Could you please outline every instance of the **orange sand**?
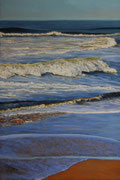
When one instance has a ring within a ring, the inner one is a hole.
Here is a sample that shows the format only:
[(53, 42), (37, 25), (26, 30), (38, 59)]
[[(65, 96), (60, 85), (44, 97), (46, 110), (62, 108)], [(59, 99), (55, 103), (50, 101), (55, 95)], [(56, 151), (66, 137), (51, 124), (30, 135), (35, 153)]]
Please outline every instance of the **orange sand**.
[(59, 173), (55, 175), (49, 177), (44, 180), (120, 180), (120, 161), (108, 160), (86, 160), (88, 161), (84, 161), (72, 166), (71, 168), (65, 171)]

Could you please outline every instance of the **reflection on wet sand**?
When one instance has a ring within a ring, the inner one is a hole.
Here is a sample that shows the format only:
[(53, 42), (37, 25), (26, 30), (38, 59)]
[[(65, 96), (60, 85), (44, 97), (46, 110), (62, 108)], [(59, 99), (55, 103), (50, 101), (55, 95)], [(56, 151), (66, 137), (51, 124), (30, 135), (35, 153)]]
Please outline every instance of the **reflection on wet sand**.
[(92, 160), (92, 159), (80, 163), (73, 166), (69, 169), (66, 171), (61, 172), (57, 174), (47, 178), (44, 180), (83, 180), (81, 179), (90, 180), (119, 180), (120, 178), (120, 161), (110, 161), (106, 160), (108, 161), (102, 160)]
[(0, 116), (0, 126), (4, 126), (17, 125), (25, 124), (25, 123), (37, 121), (44, 120), (46, 118), (53, 116), (57, 116), (62, 115), (67, 113), (57, 112), (52, 112), (54, 113), (50, 112), (52, 113), (41, 113), (25, 114), (20, 114), (8, 116)]
[(42, 179), (59, 172), (69, 168), (71, 166), (81, 161), (85, 161), (87, 159), (94, 159), (119, 160), (120, 154), (120, 142), (113, 139), (94, 136), (87, 135), (73, 134), (42, 134), (32, 133), (30, 134), (19, 134), (5, 135), (0, 137), (0, 147), (1, 151), (0, 158), (0, 180), (14, 180), (18, 179), (23, 180), (29, 179), (32, 180), (36, 178), (38, 179)]

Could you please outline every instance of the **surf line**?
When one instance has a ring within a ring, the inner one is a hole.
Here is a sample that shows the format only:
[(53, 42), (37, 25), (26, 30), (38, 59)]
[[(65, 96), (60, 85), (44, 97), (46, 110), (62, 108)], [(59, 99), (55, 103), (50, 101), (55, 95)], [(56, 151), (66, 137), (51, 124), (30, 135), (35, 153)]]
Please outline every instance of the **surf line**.
[(57, 159), (55, 160), (60, 159), (80, 159), (80, 161), (84, 161), (88, 159), (92, 159), (105, 160), (120, 160), (120, 157), (118, 156), (107, 156), (109, 157), (101, 156), (70, 156), (72, 155), (68, 156), (41, 156), (27, 157), (23, 157), (19, 156), (21, 157), (17, 156), (19, 157), (4, 156), (3, 155), (1, 156), (0, 154), (0, 159), (5, 160), (35, 160), (44, 159), (42, 160), (47, 159)]
[[(82, 97), (75, 99), (64, 101), (65, 100), (57, 102), (51, 102), (53, 103), (49, 102), (44, 104), (44, 102), (42, 102), (42, 105), (40, 101), (36, 102), (35, 101), (35, 105), (29, 104), (29, 102), (30, 101), (26, 101), (26, 103), (28, 102), (28, 105), (22, 105), (22, 107), (17, 107), (19, 108), (13, 107), (9, 109), (5, 110), (4, 109), (0, 111), (0, 113), (10, 112), (14, 110), (15, 111), (27, 109), (43, 108), (48, 108), (50, 107), (63, 105), (68, 104), (75, 104), (82, 105), (86, 103), (100, 101), (107, 100), (115, 98), (120, 98), (120, 92), (109, 92), (111, 93), (106, 93), (91, 97)], [(7, 105), (7, 102), (3, 102), (5, 103), (2, 102), (2, 105), (5, 104), (3, 105)], [(21, 103), (20, 101), (17, 103)], [(11, 103), (14, 104), (14, 102)], [(15, 102), (16, 104), (16, 101)]]
[[(49, 36), (54, 36), (52, 37), (56, 36), (73, 37), (104, 37), (109, 36), (107, 37), (115, 36), (119, 36), (120, 34), (120, 33), (116, 33), (104, 34), (100, 34), (102, 33), (98, 34), (92, 33), (87, 34), (82, 32), (70, 32), (72, 33), (68, 32), (64, 32), (52, 31), (45, 32), (40, 30), (36, 30), (17, 27), (11, 27), (9, 28), (0, 28), (0, 37), (34, 37)], [(119, 27), (116, 28), (119, 29)], [(100, 27), (99, 29), (101, 29)]]

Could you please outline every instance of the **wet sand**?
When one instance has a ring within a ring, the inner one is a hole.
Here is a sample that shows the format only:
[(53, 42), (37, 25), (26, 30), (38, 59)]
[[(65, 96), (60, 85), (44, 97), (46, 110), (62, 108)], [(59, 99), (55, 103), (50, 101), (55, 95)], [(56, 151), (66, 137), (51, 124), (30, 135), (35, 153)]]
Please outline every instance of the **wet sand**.
[(8, 116), (4, 116), (0, 115), (0, 126), (4, 126), (19, 125), (24, 124), (30, 122), (38, 121), (43, 120), (49, 117), (56, 116), (58, 116), (66, 114), (67, 113), (57, 112), (53, 112), (49, 113), (39, 113), (23, 114), (19, 114)]
[(65, 171), (59, 173), (55, 175), (49, 177), (43, 180), (120, 180), (120, 161), (110, 160), (91, 160), (93, 159), (85, 161), (84, 161), (72, 166), (72, 167)]

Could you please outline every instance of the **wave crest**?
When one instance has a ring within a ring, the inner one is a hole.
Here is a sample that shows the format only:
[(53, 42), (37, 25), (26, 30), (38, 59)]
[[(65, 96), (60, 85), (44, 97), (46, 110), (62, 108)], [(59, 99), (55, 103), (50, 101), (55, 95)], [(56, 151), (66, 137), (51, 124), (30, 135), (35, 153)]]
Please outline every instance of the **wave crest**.
[(1, 64), (0, 67), (0, 78), (4, 78), (4, 79), (17, 75), (24, 76), (28, 75), (41, 76), (44, 74), (49, 73), (56, 75), (71, 77), (81, 76), (84, 72), (88, 72), (86, 73), (93, 72), (98, 72), (113, 73), (117, 73), (117, 71), (115, 69), (111, 68), (104, 62), (99, 58), (92, 57), (90, 58), (80, 58), (62, 59), (57, 59), (45, 62), (41, 62), (32, 64)]
[[(0, 109), (2, 113), (12, 110), (16, 110), (16, 111), (24, 109), (24, 108), (27, 109), (44, 108), (48, 108), (52, 107), (57, 106), (68, 104), (69, 105), (76, 104), (83, 105), (84, 103), (93, 102), (101, 101), (106, 100), (111, 100), (115, 98), (120, 99), (120, 93), (119, 91), (117, 92), (112, 92), (108, 93), (100, 94), (96, 96), (88, 97), (81, 97), (76, 99), (66, 100), (54, 100), (38, 101), (29, 101), (25, 100), (27, 101), (22, 101), (18, 100), (20, 101), (4, 102), (0, 102), (1, 107)], [(115, 112), (120, 112), (120, 110), (116, 110), (112, 111), (112, 113)], [(66, 112), (65, 109), (61, 112)], [(87, 112), (88, 114), (90, 113), (94, 113), (92, 112)], [(103, 113), (107, 113), (109, 112), (105, 112)], [(98, 113), (100, 113), (99, 111)]]
[(99, 37), (114, 36), (119, 36), (120, 34), (120, 33), (103, 34), (91, 34), (93, 33), (87, 34), (83, 33), (71, 32), (72, 33), (68, 32), (61, 32), (55, 31), (45, 32), (40, 31), (42, 30), (29, 29), (19, 28), (15, 27), (17, 28), (1, 28), (0, 31), (0, 37), (10, 37), (8, 36), (12, 37), (11, 36), (17, 37), (18, 36), (22, 37), (27, 36), (61, 36), (76, 37)]

